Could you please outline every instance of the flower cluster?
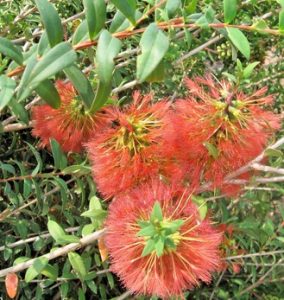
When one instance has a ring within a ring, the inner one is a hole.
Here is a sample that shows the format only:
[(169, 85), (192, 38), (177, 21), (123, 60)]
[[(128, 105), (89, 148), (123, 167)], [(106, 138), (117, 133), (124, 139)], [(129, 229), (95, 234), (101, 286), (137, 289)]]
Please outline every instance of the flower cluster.
[[(213, 225), (209, 217), (203, 216), (200, 209), (192, 199), (192, 194), (197, 191), (201, 184), (205, 184), (209, 189), (219, 188), (225, 193), (231, 194), (239, 191), (240, 187), (232, 184), (227, 179), (228, 175), (246, 164), (263, 151), (269, 139), (280, 126), (280, 117), (264, 109), (273, 103), (273, 96), (265, 96), (266, 88), (261, 89), (248, 96), (226, 81), (216, 81), (210, 74), (202, 78), (186, 79), (185, 83), (189, 90), (186, 98), (177, 100), (173, 103), (164, 99), (153, 103), (151, 94), (143, 96), (138, 92), (133, 93), (133, 101), (125, 107), (108, 106), (93, 115), (85, 109), (78, 100), (73, 85), (58, 82), (57, 86), (62, 102), (61, 107), (56, 110), (44, 105), (33, 108), (34, 135), (41, 138), (41, 146), (48, 146), (50, 137), (56, 139), (65, 151), (79, 152), (86, 148), (92, 165), (93, 175), (99, 191), (107, 200), (112, 199), (106, 224), (107, 230), (105, 242), (110, 255), (113, 270), (121, 279), (124, 285), (134, 294), (155, 295), (164, 298), (181, 295), (184, 290), (193, 288), (202, 282), (210, 283), (213, 272), (223, 269), (221, 244), (224, 234)], [(253, 174), (245, 173), (241, 177), (247, 179)]]
[(62, 149), (67, 152), (71, 151), (79, 153), (83, 150), (84, 144), (88, 141), (99, 126), (102, 126), (103, 120), (103, 113), (100, 112), (95, 115), (89, 114), (85, 109), (82, 102), (78, 101), (76, 92), (71, 83), (65, 83), (62, 81), (57, 81), (56, 86), (60, 96), (61, 101), (61, 105), (58, 109), (54, 109), (47, 105), (42, 105), (33, 107), (32, 111), (33, 131), (33, 135), (40, 138), (41, 140), (40, 146), (44, 147), (49, 146), (50, 139), (55, 139), (60, 144)]

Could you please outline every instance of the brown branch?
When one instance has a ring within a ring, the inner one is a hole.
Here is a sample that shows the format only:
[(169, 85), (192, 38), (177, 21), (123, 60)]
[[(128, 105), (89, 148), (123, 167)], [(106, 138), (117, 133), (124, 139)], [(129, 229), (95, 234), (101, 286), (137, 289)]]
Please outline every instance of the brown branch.
[[(170, 28), (191, 28), (193, 29), (201, 27), (196, 24), (187, 24), (181, 23), (181, 18), (177, 18), (171, 20), (167, 22), (158, 23), (157, 26), (161, 29), (167, 30)], [(208, 24), (208, 27), (216, 29), (221, 28), (226, 28), (228, 27), (241, 29), (247, 31), (254, 31), (256, 30), (254, 26), (246, 25), (233, 25), (222, 23), (212, 24)], [(148, 28), (146, 27), (130, 31), (128, 30), (122, 32), (114, 33), (113, 36), (117, 38), (122, 39), (138, 34), (142, 33)], [(85, 41), (72, 47), (75, 51), (82, 50), (96, 45), (98, 41), (94, 40), (95, 41)], [(19, 67), (8, 73), (9, 78), (10, 77), (17, 75), (23, 72), (25, 67)], [(279, 35), (281, 34), (279, 30), (269, 29), (263, 29), (263, 32), (275, 35)]]

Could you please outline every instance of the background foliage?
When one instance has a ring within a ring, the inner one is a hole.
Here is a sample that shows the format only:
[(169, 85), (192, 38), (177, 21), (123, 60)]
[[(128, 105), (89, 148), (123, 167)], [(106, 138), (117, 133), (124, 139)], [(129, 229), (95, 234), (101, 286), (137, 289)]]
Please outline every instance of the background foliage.
[[(44, 88), (50, 86), (55, 78), (69, 78), (78, 89), (84, 105), (96, 111), (106, 101), (121, 105), (125, 104), (134, 87), (146, 92), (153, 91), (156, 99), (167, 96), (172, 101), (185, 93), (182, 82), (183, 77), (212, 72), (219, 78), (226, 77), (239, 83), (247, 92), (267, 85), (276, 98), (275, 112), (282, 114), (284, 101), (283, 94), (284, 4), (282, 0), (250, 1), (178, 0), (166, 1), (144, 0), (107, 1), (106, 7), (103, 1), (53, 0), (54, 7), (42, 0), (0, 1), (0, 119), (1, 123), (0, 166), (0, 268), (4, 269), (32, 258), (38, 258), (28, 270), (20, 272), (20, 291), (18, 299), (116, 299), (132, 298), (110, 271), (108, 264), (96, 243), (51, 261), (39, 257), (59, 247), (78, 241), (82, 237), (102, 228), (108, 205), (101, 200), (93, 181), (87, 159), (84, 155), (63, 154), (55, 140), (50, 151), (39, 149), (38, 141), (31, 137), (29, 108), (41, 100), (38, 95), (55, 108), (59, 103), (56, 94), (44, 93)], [(240, 197), (228, 198), (216, 193), (203, 193), (198, 200), (207, 202), (207, 207), (217, 223), (224, 223), (229, 227), (224, 251), (227, 257), (228, 269), (216, 275), (212, 284), (186, 293), (185, 298), (193, 299), (283, 299), (284, 257), (284, 220), (283, 183), (270, 181), (273, 173), (260, 171), (261, 175), (268, 179), (266, 184), (249, 183)], [(268, 153), (267, 165), (283, 170), (283, 152), (281, 147)], [(170, 20), (178, 18), (191, 26), (169, 26)], [(0, 297), (7, 298), (3, 276), (0, 280)], [(227, 23), (245, 25), (236, 34), (236, 28), (225, 29)], [(162, 32), (153, 22), (165, 25)], [(88, 87), (90, 92), (86, 94), (80, 86)], [(224, 24), (219, 27), (210, 24)]]

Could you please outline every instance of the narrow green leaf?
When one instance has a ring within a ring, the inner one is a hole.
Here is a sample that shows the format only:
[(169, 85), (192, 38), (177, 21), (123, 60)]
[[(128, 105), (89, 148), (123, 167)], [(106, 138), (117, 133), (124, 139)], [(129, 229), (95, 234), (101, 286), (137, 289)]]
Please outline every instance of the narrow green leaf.
[(49, 49), (49, 43), (46, 31), (44, 31), (41, 37), (38, 45), (37, 52), (38, 56), (42, 57), (41, 56)]
[(81, 256), (78, 254), (74, 252), (69, 252), (68, 254), (68, 258), (72, 266), (72, 267), (79, 277), (81, 281), (84, 281), (85, 276), (87, 275), (87, 271), (83, 260)]
[(86, 175), (91, 173), (91, 168), (89, 166), (81, 165), (71, 165), (73, 166), (66, 167), (63, 171), (64, 174), (74, 174), (78, 176), (82, 175)]
[(185, 9), (187, 13), (188, 14), (192, 14), (196, 12), (197, 5), (197, 1), (199, 0), (186, 0), (185, 2), (184, 0)]
[(74, 63), (77, 57), (76, 53), (68, 42), (62, 42), (53, 48), (44, 55), (40, 61), (36, 64), (31, 73), (27, 84), (29, 89), (33, 89), (38, 86), (40, 82), (54, 75), (58, 72), (67, 67), (68, 67)]
[(229, 23), (233, 21), (236, 15), (237, 11), (237, 0), (223, 0), (224, 13), (224, 17), (225, 23)]
[(52, 139), (51, 138), (50, 143), (52, 152), (54, 161), (54, 165), (56, 169), (61, 170), (65, 169), (67, 165), (67, 159), (65, 155), (61, 149), (60, 145), (59, 144), (56, 140)]
[(169, 45), (169, 41), (167, 36), (154, 24), (149, 25), (145, 32), (143, 34), (140, 43), (141, 50), (142, 54), (138, 56), (137, 61), (137, 79), (141, 82), (145, 81), (150, 74), (152, 73), (162, 60), (168, 49)]
[(269, 28), (265, 20), (261, 19), (260, 19), (256, 21), (252, 26), (255, 30), (261, 33), (264, 30), (268, 28)]
[(174, 17), (177, 11), (181, 6), (181, 0), (167, 0), (166, 6), (166, 10), (169, 18), (170, 18)]
[(163, 215), (161, 206), (159, 202), (157, 200), (154, 205), (151, 213), (150, 220), (153, 222), (158, 221), (162, 221), (163, 219)]
[(31, 174), (33, 176), (37, 175), (38, 173), (42, 171), (43, 165), (43, 163), (40, 155), (33, 145), (32, 145), (27, 142), (26, 142), (36, 159), (37, 163), (37, 165), (34, 169)]
[(113, 37), (108, 31), (104, 30), (101, 34), (98, 42), (97, 53), (96, 52), (97, 69), (99, 80), (99, 85), (97, 90), (96, 95), (91, 108), (91, 112), (94, 112), (104, 105), (105, 101), (106, 102), (111, 90), (112, 76), (114, 69), (115, 65), (114, 63), (114, 59), (118, 54), (120, 50), (122, 45), (121, 41)]
[(207, 214), (208, 208), (206, 202), (206, 200), (202, 197), (196, 196), (192, 196), (192, 201), (197, 204), (197, 206), (199, 214), (201, 220), (204, 220)]
[(265, 155), (272, 157), (283, 157), (283, 152), (281, 150), (268, 148), (268, 149), (265, 150)]
[(63, 228), (56, 222), (52, 220), (49, 220), (47, 225), (48, 229), (49, 232), (51, 236), (52, 236), (55, 241), (57, 241), (63, 238), (66, 234)]
[(159, 63), (159, 64), (155, 69), (146, 79), (147, 82), (163, 82), (165, 78), (165, 64), (163, 60)]
[(88, 39), (89, 35), (88, 31), (88, 27), (87, 20), (83, 20), (80, 24), (76, 29), (72, 39), (72, 44), (75, 45), (83, 41), (89, 40)]
[(25, 276), (25, 281), (28, 283), (39, 275), (46, 266), (48, 263), (48, 259), (45, 257), (40, 257), (36, 259), (32, 266), (27, 269)]
[(69, 67), (64, 69), (64, 71), (78, 92), (83, 101), (87, 108), (90, 108), (92, 104), (95, 97), (95, 94), (92, 87), (90, 82), (89, 81), (83, 73), (76, 65), (73, 65)]
[(57, 44), (61, 42), (63, 39), (63, 29), (60, 18), (56, 10), (52, 4), (46, 0), (35, 0), (38, 9), (40, 14), (43, 25), (45, 28), (49, 43), (51, 47), (53, 47)]
[(284, 0), (277, 0), (277, 1), (284, 10)]
[(53, 83), (49, 80), (47, 79), (39, 83), (38, 85), (35, 89), (35, 90), (38, 94), (47, 104), (56, 109), (60, 107), (60, 102), (61, 102), (59, 94)]
[(12, 79), (4, 75), (0, 76), (0, 111), (9, 103), (13, 96), (15, 87), (16, 87), (16, 82)]
[(130, 25), (129, 21), (128, 20), (120, 11), (117, 11), (112, 20), (109, 30), (111, 33), (120, 32), (126, 30)]
[(279, 29), (281, 33), (284, 33), (284, 9), (283, 7), (279, 14)]
[(134, 26), (136, 22), (135, 18), (136, 4), (136, 0), (109, 0), (118, 8), (116, 9), (120, 10), (123, 15), (124, 15)]
[(1, 53), (10, 58), (14, 60), (17, 64), (22, 65), (23, 63), (23, 56), (19, 48), (15, 45), (9, 40), (5, 38), (0, 37), (0, 53)]
[(8, 105), (9, 107), (12, 111), (16, 117), (26, 124), (29, 124), (29, 117), (28, 113), (25, 108), (23, 104), (19, 103), (18, 102), (15, 98), (12, 98), (9, 103)]
[(218, 149), (212, 144), (208, 142), (205, 142), (204, 145), (207, 149), (210, 155), (215, 159), (217, 159), (219, 155)]
[(49, 264), (47, 264), (41, 272), (41, 274), (42, 274), (47, 277), (55, 281), (57, 280), (58, 274), (58, 266), (56, 266), (56, 267)]
[(245, 79), (249, 78), (250, 77), (252, 73), (255, 68), (260, 62), (256, 62), (249, 64), (243, 71), (243, 75)]
[(90, 39), (93, 40), (95, 37), (105, 25), (106, 15), (106, 5), (104, 0), (83, 0), (87, 22)]
[(228, 33), (228, 35), (230, 39), (236, 48), (249, 60), (250, 56), (250, 46), (248, 41), (246, 37), (239, 29), (235, 28), (231, 28), (227, 27), (226, 29)]
[(31, 57), (28, 59), (25, 70), (21, 78), (21, 80), (18, 89), (17, 97), (19, 102), (20, 102), (30, 95), (32, 91), (27, 85), (30, 75), (34, 68), (37, 63), (37, 59), (36, 59), (35, 55)]

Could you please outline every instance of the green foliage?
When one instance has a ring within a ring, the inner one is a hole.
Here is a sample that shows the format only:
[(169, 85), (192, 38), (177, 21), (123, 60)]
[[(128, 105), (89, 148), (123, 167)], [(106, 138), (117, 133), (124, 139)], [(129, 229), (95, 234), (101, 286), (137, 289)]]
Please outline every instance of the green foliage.
[[(36, 258), (31, 268), (17, 273), (20, 279), (19, 299), (50, 299), (56, 297), (63, 299), (112, 299), (126, 292), (119, 280), (110, 273), (108, 262), (103, 263), (96, 243), (48, 262), (45, 255), (63, 246), (79, 242), (81, 238), (103, 228), (109, 204), (101, 199), (94, 183), (86, 155), (64, 154), (56, 141), (52, 140), (49, 149), (42, 149), (29, 128), (15, 131), (13, 127), (24, 128), (30, 124), (30, 108), (37, 96), (56, 109), (60, 103), (54, 84), (56, 79), (71, 80), (78, 93), (78, 100), (88, 109), (94, 111), (109, 103), (120, 105), (127, 103), (137, 78), (141, 91), (154, 93), (154, 101), (163, 98), (174, 100), (186, 94), (182, 78), (212, 72), (219, 79), (225, 76), (239, 88), (251, 92), (267, 86), (276, 99), (274, 111), (282, 114), (284, 101), (283, 90), (283, 38), (279, 35), (273, 36), (266, 31), (272, 29), (283, 34), (283, 0), (273, 1), (222, 1), (170, 0), (151, 13), (136, 28), (134, 24), (158, 2), (153, 0), (137, 1), (83, 1), (76, 0), (66, 1), (23, 0), (19, 1), (0, 1), (0, 139), (0, 264), (2, 269)], [(256, 184), (253, 179), (239, 197), (224, 197), (217, 191), (193, 197), (198, 206), (201, 219), (207, 216), (215, 223), (222, 223), (234, 226), (233, 234), (228, 239), (228, 245), (222, 249), (227, 257), (246, 256), (228, 260), (228, 267), (219, 283), (219, 274), (214, 275), (212, 283), (184, 293), (187, 299), (283, 299), (283, 266), (277, 264), (283, 257), (283, 236), (284, 207), (281, 201), (284, 192), (283, 183)], [(165, 250), (176, 247), (170, 236), (181, 228), (183, 219), (164, 224), (160, 204), (155, 204), (150, 220), (139, 220), (140, 231), (139, 236), (146, 244), (142, 255), (150, 255), (154, 250), (160, 257)], [(271, 167), (283, 169), (283, 148), (265, 150), (265, 163)], [(190, 27), (176, 26), (163, 27), (162, 22), (168, 22), (174, 18), (181, 18)], [(220, 33), (224, 38), (204, 47), (200, 47)], [(206, 144), (207, 149), (213, 157), (217, 155), (213, 145)], [(5, 299), (6, 292), (3, 283), (0, 287), (0, 295)], [(233, 264), (238, 264), (241, 270), (237, 275), (234, 271)], [(85, 15), (65, 20), (85, 10)], [(260, 278), (271, 269), (271, 272), (259, 283)], [(220, 24), (225, 27), (214, 28), (210, 24)], [(254, 289), (244, 293), (251, 285), (256, 285)], [(270, 172), (265, 178), (277, 176)], [(252, 27), (247, 31), (241, 24)], [(177, 62), (193, 50), (191, 55)], [(141, 300), (151, 298), (136, 296)], [(10, 76), (13, 71), (19, 72), (14, 76)], [(273, 253), (266, 256), (260, 253)], [(263, 18), (269, 12), (269, 17)]]

